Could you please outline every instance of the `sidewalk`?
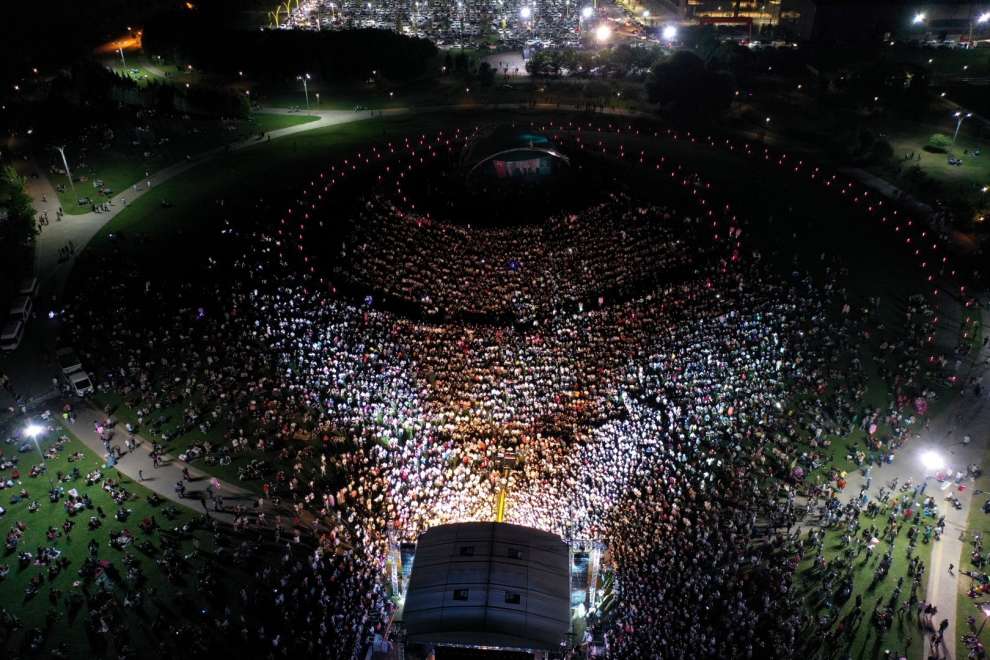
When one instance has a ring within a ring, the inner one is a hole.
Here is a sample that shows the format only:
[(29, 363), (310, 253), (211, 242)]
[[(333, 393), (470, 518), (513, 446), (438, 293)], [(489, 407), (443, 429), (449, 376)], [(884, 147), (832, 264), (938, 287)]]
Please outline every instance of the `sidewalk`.
[[(122, 474), (162, 497), (191, 509), (197, 513), (203, 513), (204, 509), (201, 503), (208, 485), (213, 484), (214, 493), (223, 497), (225, 512), (215, 512), (208, 499), (209, 515), (224, 523), (233, 524), (235, 516), (230, 511), (239, 504), (252, 511), (259, 497), (241, 486), (219, 480), (198, 469), (169, 456), (164, 456), (159, 467), (155, 468), (150, 454), (153, 443), (139, 435), (135, 435), (138, 445), (134, 450), (123, 455), (114, 467)], [(74, 406), (76, 417), (75, 423), (67, 427), (83, 444), (104, 460), (108, 454), (95, 428), (96, 424), (104, 421), (107, 416), (86, 404)], [(183, 480), (182, 468), (187, 468), (193, 479), (187, 483), (187, 498), (181, 498), (175, 491), (175, 485)], [(119, 423), (114, 429), (111, 445), (123, 450), (127, 432)], [(266, 513), (269, 509), (267, 499), (263, 509)], [(61, 410), (61, 405), (52, 410)], [(144, 478), (139, 480), (141, 472)]]

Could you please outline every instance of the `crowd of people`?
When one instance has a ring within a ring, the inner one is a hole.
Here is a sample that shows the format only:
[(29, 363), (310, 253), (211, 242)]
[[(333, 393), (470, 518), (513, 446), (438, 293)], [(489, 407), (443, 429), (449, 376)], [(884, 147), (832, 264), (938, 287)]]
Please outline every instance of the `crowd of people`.
[[(317, 272), (277, 225), (262, 223), (239, 243), (225, 278), (176, 284), (141, 272), (118, 253), (109, 255), (66, 314), (66, 337), (78, 344), (87, 364), (100, 365), (100, 381), (151, 420), (160, 409), (182, 406), (185, 430), (207, 422), (224, 428), (223, 441), (204, 446), (201, 456), (247, 454), (265, 497), (291, 513), (294, 527), (319, 540), (319, 549), (305, 560), (294, 554), (257, 567), (241, 598), (262, 612), (279, 612), (242, 634), (282, 652), (304, 651), (346, 656), (387, 629), (393, 613), (383, 568), (391, 547), (441, 523), (490, 519), (497, 492), (509, 493), (507, 521), (604, 543), (617, 575), (615, 614), (593, 622), (613, 657), (792, 657), (808, 620), (791, 593), (796, 547), (784, 532), (796, 522), (796, 497), (841, 494), (840, 476), (828, 471), (830, 438), (867, 428), (867, 447), (855, 457), (863, 465), (884, 460), (906, 436), (933, 363), (922, 358), (931, 315), (920, 300), (908, 311), (909, 330), (889, 343), (875, 303), (850, 296), (841, 262), (822, 254), (824, 272), (818, 280), (794, 267), (786, 275), (744, 238), (743, 227), (732, 214), (704, 221), (718, 232), (699, 232), (699, 208), (662, 207), (628, 196), (606, 195), (586, 211), (552, 218), (545, 224), (479, 230), (442, 222), (379, 197), (366, 197), (351, 220), (333, 272)], [(416, 319), (366, 299), (343, 298), (329, 281), (341, 275), (424, 308)], [(866, 380), (859, 345), (883, 346), (872, 355), (897, 397), (888, 410), (865, 405)], [(306, 196), (291, 207), (318, 223), (335, 211), (332, 192), (317, 206)], [(523, 303), (526, 323), (457, 318), (465, 310), (496, 315)], [(687, 176), (678, 185), (705, 191), (701, 181)], [(369, 180), (391, 161), (368, 166)], [(114, 320), (118, 309), (129, 309), (127, 324)]]
[(429, 314), (460, 317), (466, 314), (503, 316), (523, 320), (545, 315), (560, 309), (591, 307), (599, 297), (626, 296), (631, 290), (675, 279), (676, 271), (704, 258), (705, 247), (696, 241), (701, 218), (679, 217), (669, 208), (635, 203), (628, 195), (610, 194), (602, 201), (580, 212), (547, 218), (542, 224), (508, 228), (474, 228), (405, 212), (395, 201), (380, 196), (366, 200), (359, 212), (350, 218), (350, 231), (343, 244), (342, 273), (351, 280), (370, 290), (378, 290), (418, 305)]

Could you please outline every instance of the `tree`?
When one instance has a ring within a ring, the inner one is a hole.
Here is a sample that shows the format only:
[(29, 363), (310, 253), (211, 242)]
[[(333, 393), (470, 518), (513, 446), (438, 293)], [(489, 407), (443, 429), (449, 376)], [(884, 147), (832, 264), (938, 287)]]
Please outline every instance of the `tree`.
[(730, 75), (709, 70), (698, 56), (688, 51), (679, 51), (668, 60), (655, 65), (646, 84), (648, 99), (673, 115), (685, 118), (712, 118), (729, 108), (733, 95), (733, 85)]
[(931, 135), (928, 141), (928, 147), (932, 150), (941, 152), (946, 150), (952, 145), (952, 140), (946, 135), (940, 133), (936, 133)]
[(18, 272), (30, 253), (27, 249), (36, 234), (35, 213), (30, 196), (26, 193), (25, 180), (9, 165), (0, 169), (0, 284), (0, 299), (6, 299), (12, 292), (13, 284), (22, 273)]
[(478, 78), (480, 86), (485, 88), (490, 87), (495, 83), (495, 69), (487, 62), (482, 62), (478, 70)]

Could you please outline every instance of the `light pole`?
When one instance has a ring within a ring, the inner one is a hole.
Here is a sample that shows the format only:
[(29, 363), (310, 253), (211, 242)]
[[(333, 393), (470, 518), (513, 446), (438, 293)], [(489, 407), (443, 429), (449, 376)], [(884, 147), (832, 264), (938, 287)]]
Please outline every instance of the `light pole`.
[(974, 21), (971, 17), (969, 31), (968, 47), (973, 49), (974, 45), (973, 43), (974, 33), (974, 25), (977, 23), (984, 24), (990, 21), (990, 12), (984, 12), (978, 16)]
[(29, 438), (34, 442), (42, 460), (44, 463), (44, 456), (40, 448), (40, 445), (38, 441), (38, 436), (45, 431), (44, 427), (30, 422), (23, 431), (23, 435)]
[(309, 102), (308, 87), (308, 80), (310, 79), (310, 75), (308, 73), (297, 76), (297, 80), (302, 80), (303, 83), (307, 110), (310, 106)]
[(957, 119), (957, 125), (953, 137), (952, 142), (954, 145), (962, 124), (965, 119), (972, 117), (972, 112), (964, 113), (957, 111), (954, 115)]
[(990, 607), (984, 606), (981, 610), (984, 615), (984, 618), (976, 634), (977, 638), (979, 637), (983, 629), (986, 624), (988, 618), (990, 618)]
[(66, 173), (68, 179), (70, 184), (70, 188), (74, 191), (74, 185), (73, 181), (67, 160), (65, 153), (65, 146), (57, 146), (53, 148), (55, 148), (61, 155)]
[(318, 92), (315, 93), (317, 109), (321, 108), (320, 107), (320, 93)]

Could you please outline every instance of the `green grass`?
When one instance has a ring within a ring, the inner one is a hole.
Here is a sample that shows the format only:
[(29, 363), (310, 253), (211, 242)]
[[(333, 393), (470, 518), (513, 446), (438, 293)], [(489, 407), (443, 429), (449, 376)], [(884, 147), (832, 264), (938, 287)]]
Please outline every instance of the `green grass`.
[[(975, 603), (987, 601), (986, 596), (980, 596), (976, 599), (969, 598), (968, 590), (972, 581), (962, 574), (963, 571), (976, 571), (985, 574), (990, 567), (977, 568), (972, 564), (971, 557), (974, 536), (978, 535), (986, 539), (990, 531), (990, 517), (982, 511), (982, 504), (987, 498), (987, 494), (979, 495), (973, 494), (967, 518), (967, 531), (958, 570), (960, 576), (957, 582), (958, 586), (956, 621), (957, 633), (955, 658), (967, 658), (968, 650), (963, 640), (963, 635), (972, 631), (966, 622), (969, 616), (975, 617), (978, 627), (985, 617), (981, 610)], [(990, 491), (990, 474), (985, 473), (970, 486), (976, 491)], [(980, 641), (985, 647), (990, 646), (990, 626), (986, 626), (980, 634)], [(984, 547), (984, 555), (990, 548)]]
[[(145, 534), (138, 526), (142, 519), (153, 516), (161, 527), (170, 530), (195, 518), (191, 512), (179, 506), (175, 520), (168, 520), (163, 511), (167, 503), (154, 508), (147, 500), (150, 491), (120, 475), (113, 469), (102, 469), (98, 458), (73, 436), (69, 440), (57, 456), (46, 461), (47, 473), (35, 478), (28, 476), (31, 467), (42, 462), (36, 450), (18, 454), (20, 478), (14, 487), (0, 491), (0, 503), (8, 510), (0, 520), (6, 535), (19, 521), (27, 526), (14, 554), (6, 554), (0, 561), (10, 567), (10, 574), (0, 582), (0, 606), (20, 618), (24, 628), (1, 645), (10, 657), (17, 654), (27, 632), (35, 628), (46, 630), (46, 617), (51, 610), (57, 618), (47, 634), (48, 650), (65, 641), (73, 651), (72, 657), (85, 657), (89, 643), (83, 621), (87, 619), (85, 600), (99, 592), (97, 584), (79, 577), (78, 572), (89, 553), (88, 546), (91, 539), (97, 542), (99, 559), (109, 561), (124, 578), (128, 571), (122, 562), (123, 552), (109, 546), (110, 533), (127, 528), (137, 540), (125, 550), (137, 559), (146, 576), (147, 586), (155, 589), (156, 599), (167, 599), (184, 589), (188, 590), (195, 577), (196, 561), (191, 563), (185, 579), (171, 583), (151, 558), (135, 546), (146, 539), (159, 548), (163, 532)], [(68, 491), (74, 488), (91, 498), (93, 508), (68, 516), (62, 501), (50, 503), (48, 492), (58, 473), (70, 475), (74, 467), (83, 475), (75, 479), (67, 478), (56, 484)], [(46, 568), (31, 564), (20, 568), (17, 553), (25, 551), (35, 554), (38, 548), (54, 546), (69, 560), (69, 565), (49, 581)], [(133, 497), (123, 505), (131, 512), (126, 522), (118, 522), (115, 517), (118, 506), (102, 487), (102, 480), (87, 487), (86, 474), (101, 470), (104, 479), (116, 479)], [(118, 605), (133, 645), (139, 648), (155, 648), (155, 643), (139, 608), (125, 610)], [(71, 616), (66, 604), (71, 594), (85, 594), (83, 609)], [(34, 576), (45, 576), (40, 591), (31, 599), (25, 598), (25, 588)], [(119, 602), (130, 589), (120, 580), (108, 583), (111, 593)], [(98, 529), (91, 531), (87, 527), (91, 516), (98, 516), (97, 506), (107, 514)], [(178, 541), (182, 552), (192, 550), (192, 539), (168, 533)], [(213, 546), (206, 533), (196, 532), (204, 551)], [(43, 450), (52, 446), (56, 434), (50, 434), (41, 442)], [(57, 538), (50, 542), (45, 534), (51, 526), (58, 530)], [(63, 533), (62, 526), (69, 519), (76, 523), (69, 534)], [(52, 588), (63, 592), (52, 604), (49, 596)], [(23, 489), (28, 495), (15, 504), (11, 499)], [(39, 506), (36, 512), (29, 512), (31, 502), (36, 500)], [(77, 451), (83, 457), (79, 460), (69, 461)]]
[[(865, 552), (853, 560), (853, 585), (851, 597), (836, 609), (837, 618), (833, 621), (839, 621), (854, 609), (857, 593), (863, 596), (863, 617), (851, 639), (842, 637), (830, 654), (821, 652), (820, 657), (881, 657), (871, 649), (890, 649), (898, 658), (910, 645), (917, 654), (923, 643), (923, 634), (916, 624), (913, 612), (900, 618), (895, 615), (891, 627), (882, 636), (872, 622), (871, 615), (878, 601), (886, 607), (900, 577), (904, 576), (904, 585), (897, 602), (897, 606), (909, 599), (912, 578), (907, 573), (908, 526), (904, 525), (894, 543), (892, 564), (886, 577), (871, 588), (876, 566), (873, 559), (864, 565)], [(813, 569), (815, 550), (808, 548), (797, 572), (796, 589), (811, 612), (821, 615), (828, 611), (826, 604), (835, 594), (824, 590)], [(842, 531), (830, 530), (826, 532), (824, 556), (830, 563), (843, 554)], [(927, 568), (930, 562), (932, 543), (925, 544), (920, 535), (913, 553), (923, 560)], [(882, 529), (885, 523), (885, 516), (870, 518), (864, 514), (860, 516), (861, 529), (873, 525)], [(919, 600), (925, 600), (928, 574), (926, 570), (917, 594)], [(879, 559), (890, 546), (883, 539), (875, 550), (874, 559)], [(816, 644), (825, 652), (825, 641), (815, 635)], [(933, 519), (925, 518), (922, 525), (935, 523)]]
[(319, 117), (311, 115), (288, 115), (258, 112), (252, 115), (251, 119), (253, 124), (259, 132), (267, 132), (291, 127), (319, 120)]
[[(76, 181), (73, 189), (64, 175), (50, 175), (53, 186), (64, 186), (58, 195), (63, 209), (68, 215), (90, 212), (90, 205), (78, 205), (79, 198), (89, 198), (94, 202), (106, 201), (94, 184), (98, 179), (115, 194), (142, 182), (148, 173), (153, 173), (167, 166), (221, 145), (239, 141), (266, 132), (314, 121), (317, 117), (302, 115), (280, 115), (268, 113), (258, 113), (245, 120), (219, 120), (164, 118), (115, 127), (113, 139), (107, 142), (92, 141), (86, 150), (79, 144), (70, 144), (65, 151), (75, 179), (85, 177), (86, 181)], [(136, 131), (138, 125), (151, 127), (151, 131)]]
[[(936, 131), (926, 132), (923, 126), (921, 130), (909, 131), (900, 131), (891, 134), (888, 138), (894, 150), (894, 163), (907, 167), (914, 165), (921, 167), (924, 172), (940, 183), (955, 186), (981, 187), (990, 183), (990, 155), (987, 151), (987, 144), (966, 135), (965, 129), (955, 145), (945, 153), (933, 153), (925, 150), (929, 137)], [(964, 161), (962, 166), (949, 165), (948, 159), (951, 155)], [(954, 127), (949, 127), (941, 132), (951, 135)], [(977, 148), (981, 149), (981, 155), (973, 156), (972, 151)], [(915, 159), (905, 161), (901, 160), (913, 153)], [(970, 150), (970, 155), (965, 154), (964, 150)]]

